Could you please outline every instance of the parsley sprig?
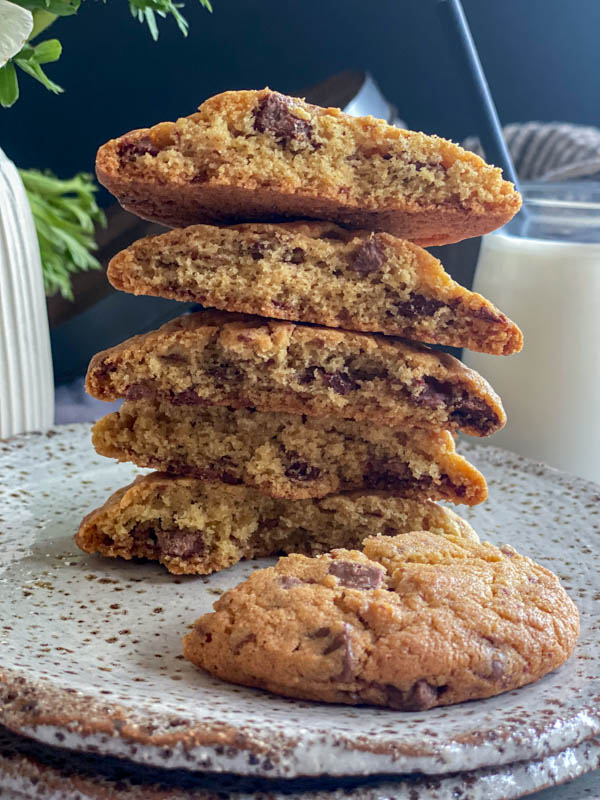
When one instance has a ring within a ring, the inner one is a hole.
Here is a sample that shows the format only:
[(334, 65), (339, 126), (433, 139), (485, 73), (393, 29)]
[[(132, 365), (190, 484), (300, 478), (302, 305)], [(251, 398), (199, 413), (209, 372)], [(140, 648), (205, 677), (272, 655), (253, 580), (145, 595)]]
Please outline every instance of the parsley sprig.
[(40, 249), (45, 291), (48, 296), (60, 292), (64, 298), (72, 300), (71, 273), (99, 268), (100, 264), (92, 253), (97, 247), (94, 235), (96, 225), (106, 225), (105, 215), (97, 205), (94, 194), (98, 189), (91, 175), (81, 172), (68, 180), (60, 180), (49, 171), (25, 170), (19, 172), (24, 184), (33, 215)]
[[(64, 90), (51, 80), (44, 71), (43, 65), (57, 61), (61, 54), (62, 48), (58, 39), (50, 39), (34, 45), (29, 43), (51, 24), (57, 17), (70, 16), (77, 12), (82, 0), (10, 0), (16, 4), (32, 12), (34, 24), (29, 42), (0, 69), (0, 105), (7, 108), (13, 105), (19, 97), (19, 84), (17, 68), (23, 71), (41, 83), (51, 92), (60, 93)], [(159, 35), (157, 17), (165, 18), (171, 15), (185, 37), (188, 32), (188, 23), (180, 11), (184, 3), (176, 3), (171, 0), (128, 0), (131, 13), (137, 20), (148, 25), (152, 38), (156, 41)], [(211, 0), (198, 0), (204, 8), (212, 12)]]

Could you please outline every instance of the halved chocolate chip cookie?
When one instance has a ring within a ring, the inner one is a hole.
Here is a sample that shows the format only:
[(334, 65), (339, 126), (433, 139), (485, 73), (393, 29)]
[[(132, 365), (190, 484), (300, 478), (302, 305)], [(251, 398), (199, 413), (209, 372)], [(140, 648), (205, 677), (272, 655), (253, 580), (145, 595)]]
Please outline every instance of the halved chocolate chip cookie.
[(175, 227), (208, 222), (226, 223), (306, 218), (332, 221), (355, 228), (387, 232), (425, 245), (443, 244), (483, 234), (503, 225), (520, 209), (521, 200), (512, 183), (503, 180), (500, 169), (486, 165), (481, 158), (442, 138), (398, 129), (372, 117), (354, 118), (334, 108), (324, 109), (264, 88), (259, 91), (230, 91), (209, 99), (191, 116), (128, 133), (105, 144), (98, 152), (96, 167), (99, 180), (129, 210), (142, 217)]

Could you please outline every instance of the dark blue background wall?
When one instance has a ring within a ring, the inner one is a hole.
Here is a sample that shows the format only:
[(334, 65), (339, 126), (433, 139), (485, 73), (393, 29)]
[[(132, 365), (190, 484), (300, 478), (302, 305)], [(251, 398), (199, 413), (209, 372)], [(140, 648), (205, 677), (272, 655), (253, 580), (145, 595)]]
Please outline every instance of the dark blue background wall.
[[(190, 23), (190, 37), (183, 39), (172, 20), (161, 21), (159, 43), (153, 43), (146, 29), (130, 17), (126, 0), (86, 1), (76, 18), (61, 19), (51, 30), (65, 46), (61, 62), (47, 68), (53, 79), (65, 87), (65, 94), (55, 98), (24, 75), (21, 81), (22, 97), (13, 109), (0, 112), (0, 145), (21, 166), (50, 167), (64, 176), (81, 169), (91, 170), (96, 149), (104, 141), (127, 130), (190, 113), (204, 98), (224, 89), (270, 86), (289, 93), (344, 69), (370, 69), (387, 97), (396, 103), (409, 126), (459, 140), (473, 131), (471, 119), (437, 13), (435, 0), (214, 0), (214, 12), (211, 16), (192, 0), (187, 0), (185, 13)], [(463, 0), (503, 123), (524, 120), (565, 120), (600, 125), (600, 0)]]

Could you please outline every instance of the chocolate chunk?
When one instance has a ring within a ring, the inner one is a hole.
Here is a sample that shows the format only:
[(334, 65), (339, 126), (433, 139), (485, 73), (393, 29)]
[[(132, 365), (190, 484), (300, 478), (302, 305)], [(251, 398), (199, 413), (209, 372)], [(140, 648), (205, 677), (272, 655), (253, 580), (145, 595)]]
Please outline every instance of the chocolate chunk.
[(248, 250), (253, 260), (257, 261), (263, 259), (267, 248), (266, 243), (260, 241), (256, 241), (249, 246)]
[(301, 247), (296, 247), (291, 250), (286, 251), (283, 256), (283, 261), (287, 263), (300, 264), (305, 261), (305, 252)]
[(394, 708), (409, 711), (417, 711), (426, 710), (436, 704), (438, 697), (447, 690), (447, 686), (437, 687), (430, 684), (426, 680), (422, 679), (415, 683), (407, 693), (390, 684), (386, 684), (380, 687), (385, 694), (389, 705)]
[(342, 669), (339, 675), (335, 676), (335, 680), (340, 680), (344, 682), (348, 682), (352, 680), (354, 676), (354, 661), (350, 633), (350, 627), (347, 623), (343, 623), (342, 628), (333, 637), (323, 651), (323, 655), (326, 656), (336, 652), (342, 649)]
[(352, 254), (347, 267), (363, 275), (367, 275), (380, 270), (386, 259), (385, 254), (385, 250), (379, 239), (374, 236), (372, 236), (356, 248)]
[(418, 405), (430, 408), (440, 408), (451, 403), (453, 395), (454, 389), (453, 385), (448, 382), (443, 382), (429, 376), (424, 378), (420, 385), (424, 386), (422, 391), (414, 398)]
[(118, 366), (115, 363), (109, 362), (104, 358), (98, 365), (95, 369), (95, 375), (96, 379), (101, 381), (106, 379), (108, 375), (116, 371)]
[(371, 564), (365, 564), (357, 562), (341, 560), (333, 560), (329, 567), (328, 573), (336, 577), (343, 586), (348, 588), (370, 590), (378, 588), (383, 582), (384, 569)]
[(314, 382), (316, 376), (316, 372), (318, 368), (314, 367), (307, 367), (303, 372), (299, 374), (297, 379), (299, 384), (306, 385)]
[(340, 372), (328, 373), (321, 369), (320, 374), (321, 378), (326, 385), (333, 389), (334, 392), (341, 395), (345, 395), (359, 388), (358, 384), (350, 378), (348, 374)]
[(313, 126), (310, 122), (295, 116), (292, 112), (294, 105), (291, 99), (278, 93), (271, 93), (262, 99), (254, 112), (254, 127), (257, 132), (270, 134), (280, 143), (286, 146), (293, 140), (303, 140), (311, 143), (314, 148), (316, 146), (312, 141)]
[(141, 383), (131, 384), (125, 389), (125, 399), (129, 401), (132, 400), (137, 400), (156, 396), (155, 388), (149, 383), (139, 382)]
[(507, 321), (506, 316), (500, 312), (497, 313), (484, 305), (483, 305), (478, 308), (470, 310), (470, 314), (476, 318), (491, 322), (503, 322)]
[(168, 353), (157, 356), (160, 360), (173, 363), (178, 363), (185, 364), (189, 363), (187, 356), (177, 353)]
[(202, 532), (198, 530), (188, 530), (182, 529), (168, 531), (156, 530), (156, 537), (160, 551), (165, 555), (186, 558), (203, 554), (206, 548)]
[(118, 144), (117, 149), (118, 156), (123, 160), (131, 161), (140, 156), (148, 154), (153, 157), (157, 156), (160, 151), (153, 143), (148, 136), (133, 140), (124, 139)]
[(302, 481), (308, 481), (317, 479), (321, 473), (321, 469), (314, 466), (310, 466), (306, 461), (297, 460), (290, 464), (291, 465), (285, 469), (285, 476), (293, 480)]
[(183, 405), (187, 406), (202, 405), (209, 405), (208, 401), (198, 396), (198, 394), (192, 389), (188, 389), (181, 392), (171, 394), (170, 401), (173, 405), (178, 406)]
[(280, 586), (284, 589), (289, 589), (300, 585), (304, 583), (301, 579), (291, 575), (282, 575), (279, 579)]
[(332, 630), (328, 627), (323, 627), (316, 629), (313, 633), (309, 634), (310, 638), (323, 638), (329, 636)]
[(422, 295), (410, 293), (409, 300), (396, 304), (399, 314), (410, 317), (419, 316), (433, 316), (438, 309), (443, 307), (447, 304), (432, 298), (426, 298)]
[(483, 400), (472, 398), (466, 398), (461, 402), (460, 406), (453, 411), (450, 416), (451, 420), (457, 422), (462, 426), (473, 427), (484, 435), (489, 432), (496, 429), (500, 422), (497, 414), (490, 409)]

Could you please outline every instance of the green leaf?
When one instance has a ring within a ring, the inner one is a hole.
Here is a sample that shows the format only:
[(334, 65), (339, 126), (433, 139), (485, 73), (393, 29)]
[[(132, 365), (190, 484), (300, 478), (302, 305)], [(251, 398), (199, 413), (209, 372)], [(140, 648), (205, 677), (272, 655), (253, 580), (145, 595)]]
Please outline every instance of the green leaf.
[(82, 0), (11, 0), (18, 5), (31, 10), (40, 9), (49, 12), (58, 16), (69, 16), (75, 14), (78, 10)]
[[(129, 0), (130, 8), (133, 17), (139, 21), (147, 24), (152, 37), (156, 42), (159, 33), (156, 16), (165, 17), (169, 15), (173, 17), (183, 35), (187, 37), (189, 25), (187, 21), (178, 9), (183, 8), (183, 4), (173, 2), (173, 0)], [(212, 6), (209, 0), (199, 0), (202, 6), (210, 12), (212, 12)]]
[(101, 265), (92, 253), (97, 247), (94, 236), (96, 226), (106, 224), (105, 216), (97, 205), (94, 194), (98, 190), (91, 175), (82, 172), (67, 180), (60, 180), (49, 171), (19, 170), (31, 206), (39, 242), (46, 293), (50, 295), (59, 292), (68, 299), (73, 299), (71, 284), (71, 274), (90, 269), (96, 269)]
[(10, 107), (17, 101), (19, 94), (19, 90), (17, 74), (13, 64), (9, 60), (0, 70), (0, 105), (6, 108)]
[(63, 92), (62, 87), (51, 81), (42, 69), (41, 64), (56, 61), (60, 56), (62, 49), (57, 39), (47, 40), (34, 47), (28, 44), (24, 45), (20, 52), (14, 57), (13, 61), (18, 67), (37, 80), (46, 88), (53, 93), (58, 94)]
[(42, 64), (54, 62), (58, 60), (62, 52), (62, 47), (60, 43), (56, 38), (39, 43), (34, 49), (35, 57), (39, 65)]

